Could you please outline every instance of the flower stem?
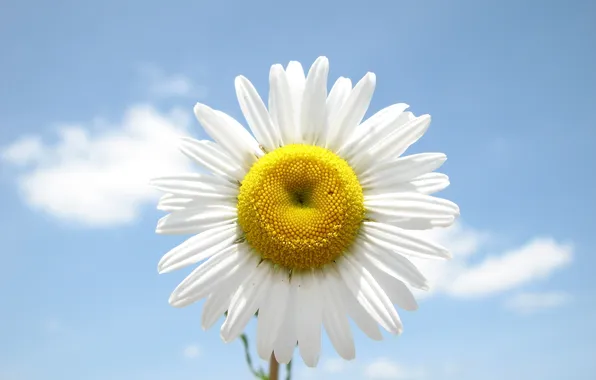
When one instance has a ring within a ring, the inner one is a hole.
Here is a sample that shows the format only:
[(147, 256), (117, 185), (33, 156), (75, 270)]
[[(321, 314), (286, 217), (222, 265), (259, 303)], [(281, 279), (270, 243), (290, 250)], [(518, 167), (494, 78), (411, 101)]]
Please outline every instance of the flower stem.
[(276, 359), (273, 353), (272, 354), (270, 359), (269, 368), (269, 380), (279, 380), (279, 364)]

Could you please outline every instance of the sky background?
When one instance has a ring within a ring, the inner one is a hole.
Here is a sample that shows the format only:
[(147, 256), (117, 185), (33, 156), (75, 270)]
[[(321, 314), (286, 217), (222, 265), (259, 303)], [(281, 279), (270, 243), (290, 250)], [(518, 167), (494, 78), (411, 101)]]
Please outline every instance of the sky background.
[[(0, 380), (186, 380), (249, 379), (240, 342), (222, 343), (217, 326), (204, 333), (200, 327), (201, 303), (181, 310), (168, 306), (167, 297), (186, 273), (156, 274), (159, 257), (186, 238), (155, 236), (157, 194), (146, 188), (149, 177), (193, 169), (175, 147), (178, 135), (207, 138), (191, 112), (197, 100), (241, 118), (232, 83), (236, 75), (246, 75), (266, 99), (270, 64), (299, 60), (307, 69), (319, 54), (330, 59), (330, 82), (343, 75), (358, 81), (368, 70), (377, 74), (377, 87), (369, 113), (398, 102), (407, 102), (415, 114), (430, 113), (434, 118), (428, 134), (408, 152), (441, 151), (450, 157), (442, 170), (450, 176), (452, 185), (441, 194), (461, 205), (462, 221), (453, 228), (428, 233), (455, 253), (452, 262), (422, 264), (433, 285), (431, 293), (420, 296), (420, 310), (401, 313), (405, 328), (403, 335), (375, 342), (356, 332), (357, 359), (349, 364), (338, 359), (325, 336), (320, 367), (313, 372), (296, 360), (294, 379), (545, 380), (592, 380), (596, 378), (596, 251), (595, 158), (591, 151), (596, 141), (596, 1), (307, 1), (283, 3), (278, 1), (128, 1), (0, 0), (0, 261)], [(247, 331), (254, 336), (254, 322)]]

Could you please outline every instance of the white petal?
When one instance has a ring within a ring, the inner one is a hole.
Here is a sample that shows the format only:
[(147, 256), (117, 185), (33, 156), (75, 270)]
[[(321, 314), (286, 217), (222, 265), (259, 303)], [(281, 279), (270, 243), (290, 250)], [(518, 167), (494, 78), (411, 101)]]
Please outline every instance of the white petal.
[(353, 250), (356, 257), (362, 262), (375, 266), (375, 267), (417, 289), (425, 290), (429, 290), (428, 282), (424, 276), (410, 260), (398, 254), (393, 253), (381, 246), (369, 241), (357, 241)]
[(260, 259), (257, 255), (250, 255), (248, 260), (240, 263), (232, 270), (232, 274), (227, 277), (225, 281), (220, 281), (216, 289), (207, 298), (203, 306), (202, 320), (201, 325), (204, 331), (211, 328), (217, 321), (228, 309), (232, 298), (238, 288), (256, 268)]
[(418, 305), (412, 293), (406, 284), (371, 265), (365, 267), (368, 270), (388, 296), (392, 303), (397, 305), (405, 310), (413, 311), (418, 309)]
[(397, 184), (393, 184), (390, 178), (386, 181), (378, 181), (374, 187), (372, 186), (364, 190), (365, 196), (372, 195), (377, 195), (385, 193), (404, 192), (416, 192), (428, 195), (442, 190), (448, 187), (450, 183), (449, 178), (447, 175), (440, 173), (428, 173), (417, 177), (407, 182)]
[(301, 113), (301, 120), (302, 142), (311, 145), (317, 142), (323, 145), (327, 127), (326, 102), (327, 96), (327, 79), (329, 68), (329, 63), (327, 57), (319, 57), (314, 63), (311, 68), (306, 79), (303, 97)]
[(442, 190), (448, 187), (450, 183), (448, 176), (442, 173), (427, 173), (416, 178), (406, 184), (403, 184), (395, 188), (399, 191), (414, 191), (419, 192), (423, 194), (431, 194)]
[(288, 296), (290, 291), (289, 278), (287, 271), (283, 270), (278, 270), (273, 276), (271, 287), (265, 299), (259, 309), (257, 325), (257, 352), (263, 360), (269, 360), (274, 347), (274, 343), (279, 333), (283, 320), (283, 316), (286, 310), (288, 301)]
[(292, 360), (293, 354), (297, 344), (296, 329), (296, 304), (294, 280), (290, 279), (290, 286), (285, 314), (279, 313), (283, 320), (277, 337), (274, 343), (274, 355), (278, 362), (282, 364), (287, 364)]
[(219, 175), (234, 181), (241, 181), (246, 173), (246, 169), (243, 168), (243, 162), (237, 161), (230, 155), (225, 152), (220, 146), (213, 142), (205, 140), (199, 141), (191, 138), (183, 137), (180, 144), (180, 151), (193, 160), (199, 165), (215, 174)]
[(209, 175), (197, 174), (183, 174), (181, 175), (170, 176), (151, 179), (150, 184), (159, 190), (176, 195), (192, 197), (196, 194), (205, 193), (215, 193), (224, 196), (236, 197), (238, 194), (238, 187), (222, 178)]
[(237, 239), (241, 232), (237, 226), (232, 224), (221, 227), (210, 229), (192, 237), (165, 254), (159, 262), (158, 267), (158, 272), (163, 273), (170, 272), (199, 262), (210, 257), (220, 251), (227, 248)]
[(345, 159), (351, 162), (360, 160), (359, 154), (365, 154), (376, 144), (383, 138), (387, 136), (390, 132), (399, 126), (400, 115), (410, 106), (400, 102), (399, 104), (394, 104), (379, 111), (372, 116), (357, 127), (351, 138), (339, 149), (338, 153)]
[(341, 279), (334, 270), (320, 271), (319, 277), (319, 281), (325, 300), (323, 308), (323, 325), (331, 342), (338, 353), (341, 357), (347, 360), (351, 360), (355, 358), (355, 346), (348, 318), (348, 314), (342, 294), (340, 288), (339, 290)]
[(345, 142), (349, 140), (356, 127), (361, 121), (367, 110), (374, 92), (376, 81), (376, 76), (372, 73), (367, 73), (356, 85), (342, 106), (332, 124), (329, 125), (326, 147), (333, 151), (337, 151)]
[(280, 132), (280, 141), (277, 142), (278, 146), (286, 145), (295, 143), (298, 137), (296, 133), (294, 113), (295, 112), (290, 87), (286, 73), (281, 65), (277, 64), (271, 67), (269, 79), (270, 81), (269, 107), (269, 112), (274, 123), (278, 128)]
[[(298, 138), (302, 135), (301, 130), (301, 123), (300, 119), (303, 95), (305, 84), (305, 75), (301, 64), (296, 61), (290, 61), (286, 69), (286, 74), (288, 81), (293, 105), (294, 115), (294, 120), (295, 136)], [(296, 143), (299, 143), (298, 139)]]
[(401, 322), (395, 309), (388, 297), (380, 287), (370, 273), (349, 255), (344, 255), (337, 262), (339, 272), (344, 282), (348, 288), (368, 313), (384, 328), (391, 333), (398, 334), (401, 332), (402, 328)]
[(271, 284), (271, 265), (266, 261), (262, 261), (253, 273), (240, 286), (232, 298), (229, 307), (227, 317), (221, 328), (221, 337), (223, 341), (227, 343), (237, 338), (243, 331), (250, 320), (256, 312)]
[(378, 161), (402, 155), (408, 147), (417, 141), (421, 137), (422, 137), (428, 128), (431, 122), (431, 115), (423, 115), (408, 122), (390, 134), (372, 149), (371, 154)]
[(217, 208), (218, 206), (223, 207), (227, 207), (233, 209), (236, 207), (237, 202), (236, 198), (225, 198), (221, 199), (210, 196), (205, 197), (203, 196), (194, 197), (165, 194), (169, 196), (163, 197), (158, 201), (157, 209), (164, 211), (170, 212), (193, 209), (197, 213), (204, 212), (210, 209)]
[(336, 265), (333, 264), (328, 266), (328, 270), (334, 272), (336, 278), (341, 279), (336, 284), (339, 292), (346, 308), (348, 314), (358, 327), (362, 331), (371, 339), (378, 341), (382, 340), (383, 337), (374, 318), (363, 308), (341, 278)]
[(237, 211), (231, 208), (214, 206), (207, 211), (197, 213), (194, 209), (187, 209), (175, 211), (159, 220), (156, 230), (157, 234), (197, 234), (212, 228), (223, 226), (229, 224), (235, 224), (237, 217)]
[(389, 193), (370, 196), (367, 196), (364, 203), (369, 217), (374, 220), (382, 221), (382, 219), (399, 218), (440, 219), (460, 216), (460, 212), (459, 207), (453, 202), (440, 198), (418, 193)]
[(447, 259), (452, 257), (448, 250), (440, 245), (431, 242), (419, 237), (413, 235), (400, 228), (381, 223), (367, 221), (363, 223), (360, 231), (361, 235), (364, 239), (375, 243), (397, 253), (424, 258), (436, 258)]
[(241, 245), (233, 245), (219, 252), (203, 263), (190, 273), (176, 288), (171, 295), (169, 301), (172, 306), (177, 307), (183, 307), (193, 303), (205, 297), (215, 288), (221, 283), (229, 278), (246, 262), (252, 257), (246, 250), (240, 248)]
[(363, 188), (373, 188), (379, 186), (389, 186), (410, 181), (422, 175), (427, 174), (439, 168), (447, 159), (446, 155), (442, 153), (421, 153), (380, 162), (370, 167), (370, 169), (359, 176), (360, 181)]
[(258, 142), (251, 136), (249, 132), (245, 129), (235, 120), (222, 112), (218, 112), (203, 104), (197, 103), (194, 108), (195, 115), (207, 133), (231, 156), (235, 158), (238, 162), (242, 163), (243, 168), (248, 169), (263, 153), (259, 147)]
[(192, 197), (187, 197), (175, 195), (170, 193), (167, 193), (161, 196), (159, 200), (156, 209), (164, 211), (171, 211), (184, 209), (187, 205), (193, 201)]
[(348, 97), (352, 89), (352, 83), (349, 78), (339, 77), (336, 81), (332, 88), (326, 101), (327, 113), (327, 119), (329, 124), (333, 123), (338, 113), (345, 101)]
[[(382, 158), (375, 152), (386, 145), (388, 139), (406, 126), (410, 122), (417, 118), (410, 112), (403, 112), (395, 114), (394, 112), (391, 120), (385, 120), (382, 128), (378, 128), (373, 141), (373, 136), (368, 138), (369, 143), (362, 149), (357, 150), (354, 154), (354, 157), (349, 160), (350, 164), (356, 173), (364, 173)], [(390, 155), (390, 157), (396, 157), (399, 155)], [(392, 139), (391, 144), (396, 144)]]
[(269, 113), (257, 91), (249, 80), (242, 76), (238, 76), (235, 80), (236, 91), (238, 100), (243, 113), (249, 126), (259, 143), (264, 147), (266, 151), (271, 151), (277, 148), (280, 139), (279, 132), (276, 125), (271, 120)]
[(450, 227), (456, 220), (455, 216), (440, 218), (435, 218), (431, 219), (425, 218), (395, 218), (380, 214), (376, 216), (376, 221), (389, 225), (408, 230), (427, 230), (435, 228), (443, 228)]
[(211, 328), (225, 313), (228, 310), (231, 298), (237, 289), (238, 284), (233, 290), (226, 287), (227, 291), (225, 291), (218, 289), (209, 295), (206, 299), (203, 305), (203, 310), (201, 318), (201, 328), (205, 331)]
[(295, 274), (292, 277), (297, 279), (294, 283), (296, 293), (296, 303), (297, 309), (296, 330), (299, 349), (301, 355), (306, 365), (310, 367), (316, 367), (320, 355), (321, 341), (322, 307), (322, 297), (319, 284), (313, 272), (307, 272)]

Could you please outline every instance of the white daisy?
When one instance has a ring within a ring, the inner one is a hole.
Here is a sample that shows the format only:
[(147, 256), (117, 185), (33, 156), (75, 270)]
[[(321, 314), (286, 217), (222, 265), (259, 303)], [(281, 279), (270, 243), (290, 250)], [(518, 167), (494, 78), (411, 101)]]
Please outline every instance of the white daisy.
[(226, 343), (238, 337), (258, 310), (257, 349), (260, 357), (267, 360), (272, 352), (280, 363), (290, 362), (296, 345), (306, 365), (316, 367), (320, 354), (322, 324), (339, 356), (349, 360), (355, 358), (355, 348), (349, 324), (350, 317), (369, 338), (382, 340), (378, 325), (394, 335), (402, 332), (402, 324), (394, 305), (413, 311), (418, 306), (409, 288), (428, 289), (427, 281), (408, 257), (449, 258), (448, 250), (411, 234), (407, 230), (450, 226), (459, 214), (459, 207), (452, 202), (428, 195), (449, 186), (447, 175), (432, 172), (447, 159), (443, 153), (428, 153), (399, 157), (426, 132), (431, 120), (429, 115), (415, 116), (406, 110), (407, 104), (396, 104), (383, 109), (362, 123), (375, 87), (375, 75), (369, 72), (353, 87), (349, 78), (339, 78), (327, 94), (328, 59), (319, 57), (305, 76), (300, 62), (290, 62), (285, 70), (279, 63), (271, 67), (269, 100), (267, 108), (251, 83), (243, 76), (236, 77), (235, 86), (240, 106), (253, 135), (231, 116), (202, 104), (194, 106), (196, 117), (215, 142), (183, 138), (181, 151), (210, 173), (156, 178), (151, 184), (166, 193), (159, 202), (158, 208), (171, 213), (159, 220), (156, 232), (162, 234), (197, 234), (163, 256), (158, 266), (160, 274), (204, 261), (173, 292), (169, 301), (174, 307), (183, 307), (205, 298), (201, 327), (208, 329), (228, 310), (227, 316), (221, 328), (221, 337)]

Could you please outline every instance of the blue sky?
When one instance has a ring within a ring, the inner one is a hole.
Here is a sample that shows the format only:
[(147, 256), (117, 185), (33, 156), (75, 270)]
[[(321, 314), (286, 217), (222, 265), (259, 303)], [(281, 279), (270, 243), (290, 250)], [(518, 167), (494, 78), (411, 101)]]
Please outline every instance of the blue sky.
[(200, 328), (200, 304), (182, 310), (169, 307), (167, 297), (185, 273), (158, 275), (155, 267), (161, 255), (184, 238), (155, 236), (155, 194), (145, 188), (145, 179), (155, 171), (184, 170), (186, 163), (171, 145), (178, 133), (206, 137), (190, 113), (197, 100), (240, 117), (232, 83), (235, 75), (245, 74), (266, 97), (269, 65), (297, 59), (308, 67), (319, 54), (330, 58), (332, 80), (341, 75), (357, 80), (370, 70), (377, 74), (377, 88), (370, 111), (398, 102), (407, 102), (416, 114), (429, 113), (434, 117), (429, 132), (410, 152), (443, 151), (450, 157), (444, 168), (453, 183), (442, 195), (459, 203), (463, 218), (456, 228), (431, 234), (454, 251), (453, 262), (425, 266), (435, 290), (421, 299), (419, 311), (401, 313), (406, 328), (402, 336), (374, 343), (357, 333), (357, 361), (345, 365), (338, 361), (325, 337), (320, 369), (311, 372), (297, 361), (294, 379), (428, 379), (491, 380), (495, 379), (586, 380), (596, 378), (596, 280), (594, 175), (596, 163), (590, 150), (596, 138), (594, 110), (596, 106), (596, 3), (588, 1), (400, 1), (388, 2), (305, 1), (288, 4), (271, 1), (177, 1), (173, 2), (108, 0), (102, 2), (2, 0), (0, 16), (0, 202), (4, 213), (0, 221), (0, 256), (4, 269), (0, 279), (0, 380), (249, 379), (239, 342), (221, 343), (217, 326), (205, 333)]

